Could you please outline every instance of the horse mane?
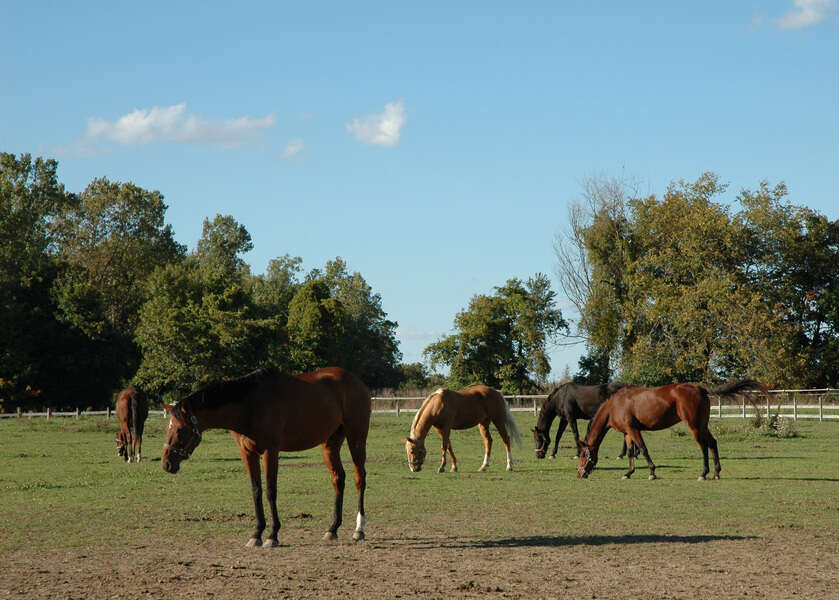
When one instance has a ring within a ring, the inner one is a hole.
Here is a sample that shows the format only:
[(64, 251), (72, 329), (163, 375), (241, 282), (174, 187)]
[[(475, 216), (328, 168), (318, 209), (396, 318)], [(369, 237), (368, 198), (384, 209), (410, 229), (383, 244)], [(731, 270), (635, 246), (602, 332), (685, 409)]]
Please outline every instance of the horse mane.
[(212, 409), (241, 399), (256, 385), (269, 378), (275, 378), (279, 375), (275, 369), (268, 367), (258, 369), (243, 376), (227, 380), (218, 381), (198, 390), (176, 404), (176, 407), (188, 400), (191, 407), (201, 409)]
[(444, 388), (441, 387), (436, 390), (426, 397), (422, 404), (417, 410), (413, 418), (410, 431), (410, 435), (413, 436), (417, 424), (420, 416), (423, 410), (430, 401), (432, 397), (443, 392)]

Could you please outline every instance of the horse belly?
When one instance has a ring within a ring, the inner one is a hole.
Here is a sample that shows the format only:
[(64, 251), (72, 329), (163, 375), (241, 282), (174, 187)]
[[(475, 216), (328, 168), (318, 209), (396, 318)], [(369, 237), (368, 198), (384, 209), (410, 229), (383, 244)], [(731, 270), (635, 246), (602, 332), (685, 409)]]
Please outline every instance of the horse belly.
[(639, 429), (648, 430), (662, 430), (671, 427), (681, 421), (673, 406), (662, 414), (645, 416), (647, 418), (636, 416), (636, 418), (641, 426)]

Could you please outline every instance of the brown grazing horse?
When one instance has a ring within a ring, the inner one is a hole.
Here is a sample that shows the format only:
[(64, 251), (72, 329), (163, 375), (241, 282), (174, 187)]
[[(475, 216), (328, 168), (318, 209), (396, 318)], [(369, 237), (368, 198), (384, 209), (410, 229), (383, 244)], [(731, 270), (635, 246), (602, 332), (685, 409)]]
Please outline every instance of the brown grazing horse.
[(141, 462), (141, 448), (144, 425), (148, 415), (148, 406), (146, 395), (140, 390), (132, 386), (121, 391), (116, 402), (116, 415), (119, 422), (119, 428), (116, 436), (117, 454), (128, 462)]
[(514, 418), (504, 397), (497, 391), (485, 385), (473, 385), (459, 392), (442, 388), (437, 390), (426, 398), (414, 417), (409, 437), (404, 440), (408, 457), (409, 468), (413, 472), (420, 471), (426, 455), (424, 440), (432, 425), (442, 438), (442, 460), (437, 472), (444, 473), (446, 464), (446, 451), (450, 454), (452, 462), (451, 472), (457, 471), (457, 465), (450, 441), (450, 433), (452, 429), (467, 429), (477, 425), (484, 440), (485, 448), (485, 457), (478, 471), (485, 471), (489, 465), (492, 442), (489, 430), (490, 422), (494, 423), (501, 436), (507, 452), (507, 471), (513, 471), (513, 461), (510, 446), (510, 432), (520, 447), (521, 437)]
[[(714, 479), (718, 479), (721, 468), (716, 441), (709, 429), (710, 406), (709, 393), (723, 397), (729, 397), (749, 390), (768, 391), (765, 386), (754, 380), (741, 380), (708, 390), (701, 386), (683, 383), (650, 388), (631, 386), (620, 389), (605, 402), (592, 420), (586, 439), (580, 443), (578, 477), (588, 477), (597, 462), (598, 449), (607, 431), (612, 428), (624, 433), (627, 446), (634, 442), (647, 461), (650, 471), (649, 479), (656, 479), (655, 468), (640, 432), (644, 430), (659, 430), (668, 428), (681, 421), (685, 422), (702, 450), (704, 468), (698, 480), (704, 480), (709, 473), (708, 448), (712, 451), (715, 465)], [(635, 470), (635, 452), (629, 452), (629, 471), (622, 476), (627, 480)], [(760, 417), (758, 405), (750, 395), (746, 395), (754, 406), (758, 421)]]
[[(280, 525), (276, 502), (277, 492), (278, 455), (280, 451), (302, 451), (322, 444), (324, 461), (330, 471), (335, 494), (333, 520), (323, 539), (336, 539), (341, 524), (345, 474), (340, 457), (341, 446), (346, 438), (355, 469), (355, 482), (358, 493), (358, 509), (353, 539), (360, 540), (365, 538), (364, 494), (366, 486), (366, 445), (371, 413), (371, 399), (368, 389), (357, 377), (338, 367), (329, 367), (308, 373), (292, 376), (268, 369), (261, 369), (246, 376), (212, 385), (191, 395), (172, 406), (165, 405), (171, 416), (161, 461), (164, 471), (177, 474), (182, 460), (186, 460), (200, 443), (202, 432), (208, 429), (219, 428), (230, 430), (239, 447), (241, 457), (250, 477), (257, 525), (246, 546), (278, 546), (277, 537)], [(261, 536), (266, 526), (262, 500), (260, 455), (265, 465), (267, 496), (272, 518), (271, 532), (263, 543)]]

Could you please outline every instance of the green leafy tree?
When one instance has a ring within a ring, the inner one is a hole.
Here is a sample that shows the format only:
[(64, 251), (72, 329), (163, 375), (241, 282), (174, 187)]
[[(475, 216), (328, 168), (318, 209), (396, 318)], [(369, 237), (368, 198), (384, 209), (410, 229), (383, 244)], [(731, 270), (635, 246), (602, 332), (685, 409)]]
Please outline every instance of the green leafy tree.
[(57, 161), (23, 155), (0, 153), (0, 302), (0, 405), (7, 409), (49, 406), (57, 408), (77, 406), (78, 401), (87, 404), (98, 396), (92, 376), (99, 366), (84, 337), (54, 318), (57, 308), (50, 291), (62, 268), (56, 256), (58, 238), (57, 219), (76, 202), (57, 178)]
[(515, 279), (508, 280), (504, 286), (496, 287), (493, 296), (477, 295), (472, 298), (468, 308), (458, 313), (454, 322), (456, 333), (430, 345), (423, 352), (433, 366), (444, 365), (449, 367), (449, 382), (456, 387), (481, 382), (509, 393), (520, 393), (534, 389), (551, 372), (546, 346), (563, 331), (567, 331), (567, 325), (556, 305), (555, 294), (550, 288), (550, 282), (545, 274), (538, 274), (526, 282)]
[(110, 362), (108, 368), (100, 369), (99, 377), (109, 375), (113, 386), (133, 375), (139, 364), (139, 351), (134, 342), (134, 333), (138, 322), (140, 309), (146, 298), (146, 281), (151, 272), (158, 266), (182, 260), (185, 249), (175, 241), (171, 227), (164, 223), (166, 207), (160, 192), (149, 192), (129, 183), (113, 183), (105, 179), (96, 179), (78, 196), (78, 202), (59, 219), (60, 240), (57, 251), (64, 267), (55, 284), (53, 291), (59, 306), (58, 314), (66, 322), (77, 328), (98, 346), (103, 362)]
[(210, 382), (239, 375), (267, 363), (266, 345), (273, 323), (271, 319), (261, 318), (249, 291), (249, 269), (239, 255), (251, 249), (250, 237), (246, 230), (230, 217), (217, 216), (212, 222), (205, 220), (203, 233), (195, 253), (182, 262), (157, 269), (149, 279), (149, 298), (141, 310), (136, 339), (143, 352), (143, 359), (137, 377), (146, 387), (157, 392), (174, 391), (185, 392)]
[(381, 296), (375, 293), (358, 272), (350, 273), (345, 262), (339, 257), (332, 261), (328, 261), (323, 271), (316, 269), (309, 274), (306, 282), (296, 293), (289, 306), (288, 332), (292, 361), (298, 370), (308, 370), (325, 366), (341, 366), (356, 374), (372, 388), (395, 387), (400, 379), (397, 368), (401, 356), (395, 334), (397, 323), (388, 319), (381, 305)]

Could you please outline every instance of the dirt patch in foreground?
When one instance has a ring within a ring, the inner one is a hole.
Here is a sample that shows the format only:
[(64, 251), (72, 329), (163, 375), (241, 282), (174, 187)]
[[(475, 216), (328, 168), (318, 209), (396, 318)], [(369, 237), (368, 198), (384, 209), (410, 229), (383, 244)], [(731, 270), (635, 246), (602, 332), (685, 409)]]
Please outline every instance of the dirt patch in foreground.
[(369, 540), (359, 543), (350, 542), (351, 527), (341, 533), (348, 539), (331, 543), (321, 541), (313, 531), (283, 530), (279, 548), (245, 549), (244, 539), (218, 540), (198, 546), (170, 540), (162, 547), (79, 548), (46, 550), (19, 550), (1, 557), (4, 575), (0, 579), (0, 596), (12, 598), (308, 598), (622, 598), (835, 598), (839, 587), (839, 541), (834, 537), (815, 538), (802, 532), (780, 532), (772, 538), (729, 536), (672, 536), (530, 537), (490, 540), (449, 537), (403, 537), (399, 531), (368, 529)]

